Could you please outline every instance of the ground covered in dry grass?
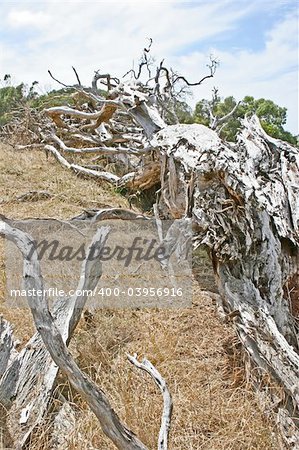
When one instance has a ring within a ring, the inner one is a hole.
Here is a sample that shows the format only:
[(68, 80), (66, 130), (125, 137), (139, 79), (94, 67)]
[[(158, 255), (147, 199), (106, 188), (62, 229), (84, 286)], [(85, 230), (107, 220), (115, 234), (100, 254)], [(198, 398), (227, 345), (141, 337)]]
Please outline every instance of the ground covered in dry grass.
[[(245, 380), (241, 353), (232, 326), (220, 323), (211, 297), (202, 292), (198, 283), (194, 280), (193, 308), (174, 310), (97, 310), (91, 322), (82, 319), (71, 342), (71, 350), (80, 366), (105, 390), (119, 415), (152, 450), (156, 445), (161, 409), (161, 397), (150, 378), (133, 367), (126, 360), (126, 353), (137, 353), (150, 359), (167, 380), (173, 396), (174, 404), (170, 449), (175, 450), (240, 450), (253, 449), (268, 450), (281, 448), (273, 424), (268, 421), (255, 400), (254, 394)], [(129, 207), (126, 199), (117, 195), (111, 187), (77, 177), (63, 169), (51, 158), (38, 151), (28, 151), (19, 153), (8, 147), (0, 146), (0, 213), (12, 218), (39, 217), (55, 217), (64, 219), (76, 215), (86, 208), (99, 208), (105, 206), (116, 206)], [(69, 436), (69, 450), (91, 448), (82, 443), (84, 438), (96, 449), (107, 450), (115, 448), (103, 435), (95, 418), (81, 399), (69, 387), (67, 381), (61, 378), (58, 389), (73, 402), (77, 417), (77, 427), (75, 432)], [(14, 324), (16, 334), (24, 344), (34, 330), (28, 310), (7, 309), (5, 305), (4, 274), (4, 263), (1, 257), (0, 292), (0, 312)], [(43, 428), (36, 433), (30, 445), (31, 450), (48, 450), (48, 424), (44, 424)], [(35, 190), (45, 191), (51, 195), (47, 198), (36, 202), (20, 200), (23, 194)]]

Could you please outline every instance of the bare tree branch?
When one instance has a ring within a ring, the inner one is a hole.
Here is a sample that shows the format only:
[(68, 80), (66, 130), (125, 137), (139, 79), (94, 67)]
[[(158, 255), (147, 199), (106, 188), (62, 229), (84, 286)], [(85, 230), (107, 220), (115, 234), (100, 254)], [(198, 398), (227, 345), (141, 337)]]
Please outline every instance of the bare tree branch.
[[(48, 308), (47, 301), (43, 294), (43, 284), (38, 255), (36, 250), (32, 253), (32, 238), (28, 235), (20, 230), (13, 228), (2, 220), (0, 220), (0, 233), (13, 242), (19, 249), (23, 255), (24, 261), (23, 277), (25, 290), (32, 290), (37, 294), (32, 296), (28, 296), (28, 301), (36, 327), (46, 347), (54, 361), (68, 378), (73, 387), (79, 392), (86, 401), (98, 419), (104, 432), (120, 450), (146, 450), (146, 448), (120, 421), (117, 415), (110, 405), (108, 400), (103, 391), (96, 386), (86, 375), (82, 373), (69, 352)], [(101, 265), (99, 261), (97, 265), (88, 256), (85, 262), (85, 271), (89, 273), (89, 278), (93, 280), (93, 290), (96, 286), (101, 270)], [(109, 231), (109, 227), (102, 227), (95, 235), (92, 242), (89, 247), (88, 254), (101, 246), (107, 237)], [(73, 317), (73, 321), (79, 321), (79, 314)], [(27, 258), (29, 254), (32, 254), (31, 258)], [(83, 305), (78, 305), (80, 310)]]
[[(102, 110), (98, 111), (94, 113), (89, 113), (71, 108), (66, 106), (62, 107), (53, 107), (46, 109), (45, 108), (45, 113), (49, 115), (49, 116), (60, 115), (58, 116), (64, 115), (73, 117), (77, 117), (79, 118), (92, 120), (93, 119), (97, 119), (103, 114)], [(118, 107), (122, 107), (121, 103), (113, 100), (107, 100), (102, 102), (104, 103), (104, 104), (109, 106)]]
[(228, 119), (232, 117), (241, 103), (240, 100), (233, 108), (231, 111), (224, 116), (223, 117), (213, 116), (212, 109), (209, 109), (210, 115), (210, 128), (214, 130), (216, 130), (218, 126), (224, 124)]
[[(110, 77), (112, 76), (109, 74), (100, 74), (100, 71), (98, 70), (96, 71), (92, 81), (92, 88), (94, 92), (97, 92), (98, 89), (97, 84), (98, 80), (106, 80), (107, 91), (110, 92), (112, 88), (112, 87), (116, 87), (120, 82), (118, 78), (114, 77)], [(115, 82), (117, 84), (112, 84), (111, 81), (111, 80)]]
[(189, 86), (197, 86), (201, 84), (202, 84), (202, 82), (209, 78), (210, 78), (214, 77), (218, 64), (219, 64), (217, 60), (211, 57), (211, 63), (206, 66), (210, 69), (210, 74), (205, 76), (198, 81), (193, 83), (188, 81), (184, 76), (179, 76), (174, 79), (173, 84), (174, 84), (178, 81), (182, 80), (183, 81)]
[(82, 85), (78, 74), (75, 68), (75, 67), (72, 66), (72, 68), (74, 72), (79, 86), (82, 87)]
[(105, 155), (114, 154), (122, 154), (120, 153), (129, 154), (140, 155), (149, 151), (146, 149), (142, 149), (138, 150), (132, 149), (125, 147), (111, 147), (105, 146), (95, 147), (75, 148), (66, 146), (62, 140), (56, 135), (53, 134), (49, 136), (53, 141), (57, 143), (62, 150), (66, 152), (73, 153), (81, 154), (88, 153), (96, 153)]
[(52, 74), (50, 70), (48, 70), (48, 72), (51, 78), (59, 84), (67, 88), (73, 87), (72, 86), (64, 84), (64, 83), (55, 78)]
[(168, 443), (171, 421), (172, 412), (173, 406), (171, 395), (168, 389), (167, 385), (165, 381), (157, 369), (152, 365), (150, 361), (145, 358), (140, 362), (137, 359), (137, 354), (133, 355), (135, 356), (127, 355), (129, 361), (135, 366), (140, 369), (145, 371), (152, 377), (156, 384), (159, 388), (162, 394), (163, 398), (163, 410), (158, 440), (158, 450), (168, 450)]
[(119, 177), (111, 173), (107, 172), (101, 172), (94, 170), (85, 168), (85, 167), (76, 164), (70, 163), (62, 156), (54, 146), (50, 145), (45, 145), (45, 149), (54, 155), (57, 160), (65, 167), (68, 169), (70, 169), (76, 173), (79, 173), (104, 180), (116, 184), (120, 179)]
[(148, 71), (149, 79), (151, 76), (150, 65), (152, 61), (151, 60), (148, 56), (149, 53), (153, 42), (152, 38), (149, 38), (149, 45), (143, 49), (143, 55), (139, 63), (139, 66), (137, 74), (136, 73), (134, 69), (131, 69), (124, 74), (123, 77), (124, 79), (128, 74), (132, 73), (136, 81), (140, 78), (142, 71), (142, 69), (145, 65)]

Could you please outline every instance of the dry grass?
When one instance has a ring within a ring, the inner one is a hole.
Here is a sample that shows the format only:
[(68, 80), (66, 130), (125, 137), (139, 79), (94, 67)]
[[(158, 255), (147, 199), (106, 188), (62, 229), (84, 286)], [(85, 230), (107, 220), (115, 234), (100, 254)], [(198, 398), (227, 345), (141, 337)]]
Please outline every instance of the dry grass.
[[(151, 360), (168, 381), (174, 402), (174, 410), (170, 448), (174, 450), (238, 450), (242, 449), (277, 450), (280, 446), (273, 424), (267, 421), (263, 413), (258, 407), (251, 389), (245, 382), (242, 359), (232, 328), (219, 322), (211, 298), (203, 294), (195, 281), (193, 308), (177, 310), (98, 310), (91, 324), (82, 319), (71, 343), (71, 349), (81, 367), (105, 390), (119, 415), (151, 449), (155, 449), (161, 410), (161, 396), (150, 378), (133, 367), (126, 361), (126, 353), (136, 353)], [(33, 217), (55, 217), (64, 218), (76, 215), (86, 208), (99, 207), (103, 205), (127, 206), (126, 200), (116, 195), (110, 187), (79, 178), (63, 169), (51, 158), (47, 161), (44, 154), (34, 151), (16, 154), (11, 148), (0, 148), (0, 196), (5, 202), (0, 205), (0, 211), (7, 216), (16, 218)], [(73, 434), (69, 436), (69, 450), (88, 450), (88, 446), (82, 443), (82, 437), (96, 449), (107, 450), (116, 448), (103, 436), (97, 421), (85, 404), (69, 387), (66, 381), (62, 379), (60, 389), (76, 404), (77, 426)], [(4, 272), (1, 266), (0, 289), (0, 312), (14, 324), (17, 336), (25, 342), (33, 331), (31, 320), (28, 311), (6, 309), (4, 302)], [(17, 202), (17, 196), (31, 190), (45, 190), (52, 194), (52, 199), (35, 202)], [(31, 450), (49, 450), (47, 425), (35, 434), (30, 445)]]
[[(61, 168), (53, 157), (47, 158), (44, 152), (35, 150), (31, 151), (18, 152), (9, 147), (0, 145), (0, 212), (10, 218), (18, 219), (31, 217), (53, 217), (63, 219), (71, 217), (81, 213), (83, 209), (111, 206), (128, 207), (128, 202), (123, 198), (115, 194), (110, 185), (81, 178)], [(32, 335), (33, 329), (30, 315), (25, 315), (22, 309), (7, 310), (2, 306), (4, 297), (4, 263), (1, 257), (0, 262), (0, 313), (4, 314), (5, 318), (13, 323), (22, 325), (17, 333), (22, 340), (26, 341)], [(30, 191), (47, 191), (52, 197), (47, 200), (34, 202), (26, 201), (18, 201), (18, 197)], [(0, 240), (0, 250), (3, 254), (2, 242)]]
[[(37, 217), (49, 217), (64, 218), (76, 215), (84, 209), (106, 207), (104, 206), (128, 207), (128, 202), (116, 194), (111, 186), (106, 183), (93, 180), (84, 179), (60, 167), (55, 159), (50, 155), (48, 160), (44, 152), (35, 150), (18, 152), (6, 147), (1, 147), (0, 152), (0, 203), (0, 209), (4, 215), (14, 218)], [(46, 191), (51, 195), (51, 199), (35, 202), (19, 202), (16, 197), (33, 190), (39, 190)]]

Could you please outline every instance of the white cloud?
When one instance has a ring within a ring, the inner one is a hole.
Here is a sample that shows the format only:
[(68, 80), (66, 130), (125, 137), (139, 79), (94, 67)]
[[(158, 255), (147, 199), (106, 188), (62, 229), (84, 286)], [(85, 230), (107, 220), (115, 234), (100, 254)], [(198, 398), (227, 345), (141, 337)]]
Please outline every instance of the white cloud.
[(49, 21), (49, 17), (43, 12), (39, 11), (35, 11), (25, 10), (26, 9), (21, 10), (14, 8), (9, 13), (7, 17), (7, 21), (10, 26), (15, 28), (34, 27), (38, 28), (42, 27)]

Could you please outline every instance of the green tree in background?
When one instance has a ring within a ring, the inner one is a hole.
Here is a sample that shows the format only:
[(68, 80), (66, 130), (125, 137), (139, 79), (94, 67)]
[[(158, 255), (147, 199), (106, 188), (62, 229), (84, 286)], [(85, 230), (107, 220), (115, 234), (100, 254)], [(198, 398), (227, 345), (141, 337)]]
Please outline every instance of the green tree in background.
[(37, 80), (33, 82), (29, 88), (24, 82), (14, 87), (11, 82), (11, 77), (8, 73), (4, 78), (2, 82), (3, 86), (0, 90), (0, 126), (4, 125), (10, 121), (15, 113), (17, 112), (21, 105), (25, 105), (26, 103), (35, 99), (38, 95), (35, 88), (38, 83)]
[(191, 107), (184, 101), (177, 101), (175, 105), (175, 112), (177, 117), (179, 121), (179, 123), (194, 123), (193, 112)]
[(227, 118), (225, 122), (217, 127), (220, 135), (223, 139), (230, 141), (235, 141), (238, 132), (241, 126), (241, 120), (247, 114), (256, 114), (259, 118), (264, 129), (270, 136), (286, 141), (297, 146), (297, 138), (284, 129), (287, 117), (287, 109), (276, 104), (271, 100), (262, 98), (256, 99), (251, 96), (245, 96), (243, 100), (238, 104), (233, 95), (222, 99), (218, 96), (218, 92), (215, 88), (213, 92), (213, 97), (210, 101), (203, 99), (199, 101), (196, 105), (193, 117), (194, 122), (203, 124), (212, 127), (213, 118), (221, 119), (228, 115), (233, 111), (233, 114)]
[(10, 75), (4, 75), (4, 86), (0, 90), (0, 125), (3, 125), (11, 120), (11, 113), (18, 105), (22, 100), (24, 96), (24, 84), (22, 83), (17, 86), (11, 86), (11, 79)]

